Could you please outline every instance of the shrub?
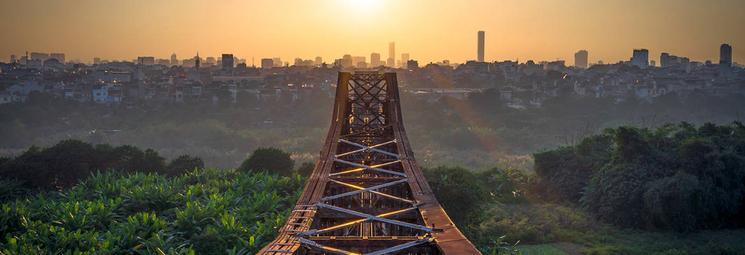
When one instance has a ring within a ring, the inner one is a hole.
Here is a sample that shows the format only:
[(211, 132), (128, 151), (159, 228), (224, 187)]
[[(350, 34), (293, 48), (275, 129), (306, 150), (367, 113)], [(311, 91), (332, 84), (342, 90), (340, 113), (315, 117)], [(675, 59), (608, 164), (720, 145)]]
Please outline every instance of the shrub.
[(259, 148), (253, 152), (249, 158), (244, 161), (238, 169), (245, 172), (256, 171), (268, 171), (273, 173), (277, 173), (281, 175), (288, 176), (292, 174), (294, 162), (290, 157), (290, 154), (279, 149), (273, 148)]
[(205, 168), (204, 163), (201, 158), (196, 157), (192, 157), (188, 155), (182, 155), (172, 160), (168, 165), (163, 173), (170, 176), (174, 176), (179, 175), (192, 170)]

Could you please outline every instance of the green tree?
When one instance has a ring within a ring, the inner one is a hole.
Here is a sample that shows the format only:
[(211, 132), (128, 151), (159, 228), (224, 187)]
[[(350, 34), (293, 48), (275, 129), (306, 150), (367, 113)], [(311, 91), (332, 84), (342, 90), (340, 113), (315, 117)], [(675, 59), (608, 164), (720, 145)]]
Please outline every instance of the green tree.
[(253, 171), (267, 171), (286, 176), (292, 174), (294, 163), (290, 156), (290, 154), (279, 149), (275, 148), (259, 148), (252, 153), (251, 156), (242, 163), (239, 168), (240, 171), (248, 172)]
[(182, 173), (196, 169), (204, 169), (204, 163), (201, 158), (189, 156), (190, 155), (181, 155), (170, 162), (163, 173), (170, 176), (174, 176), (182, 174)]
[(476, 174), (466, 169), (458, 167), (438, 167), (431, 169), (425, 169), (424, 173), (434, 193), (438, 200), (443, 206), (455, 223), (462, 225), (468, 224), (470, 219), (475, 219), (474, 214), (480, 212), (482, 206), (486, 200), (486, 193), (483, 189), (483, 186)]

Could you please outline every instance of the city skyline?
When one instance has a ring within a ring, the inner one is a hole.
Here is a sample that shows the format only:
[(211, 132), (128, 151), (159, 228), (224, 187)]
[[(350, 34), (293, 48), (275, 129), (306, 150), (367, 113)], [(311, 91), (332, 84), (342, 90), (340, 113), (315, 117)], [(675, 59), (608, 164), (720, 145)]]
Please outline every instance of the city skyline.
[[(660, 0), (649, 3), (641, 1), (605, 1), (598, 3), (587, 1), (505, 1), (443, 2), (367, 0), (288, 1), (277, 3), (263, 1), (241, 2), (220, 2), (184, 1), (178, 6), (162, 2), (81, 1), (76, 8), (55, 8), (59, 5), (70, 5), (62, 1), (33, 0), (21, 2), (1, 2), (0, 15), (7, 21), (23, 20), (23, 22), (1, 22), (0, 27), (8, 36), (0, 50), (0, 60), (8, 61), (12, 53), (19, 57), (26, 52), (64, 52), (68, 60), (91, 62), (94, 57), (116, 60), (131, 60), (140, 55), (166, 59), (174, 52), (181, 59), (192, 57), (199, 51), (202, 56), (219, 56), (225, 52), (247, 60), (278, 57), (288, 62), (295, 58), (312, 59), (319, 55), (327, 63), (344, 55), (367, 56), (374, 52), (386, 52), (386, 43), (395, 42), (399, 52), (405, 52), (421, 63), (449, 60), (455, 64), (477, 59), (473, 33), (483, 30), (491, 35), (485, 42), (485, 61), (521, 60), (549, 61), (558, 59), (570, 61), (579, 49), (590, 51), (589, 63), (628, 61), (633, 49), (642, 48), (649, 50), (650, 59), (656, 59), (663, 52), (688, 57), (694, 61), (719, 61), (719, 45), (725, 43), (733, 46), (733, 62), (744, 63), (745, 59), (741, 46), (745, 39), (745, 31), (732, 28), (726, 24), (745, 24), (745, 17), (736, 14), (745, 12), (745, 2), (723, 0), (680, 4), (679, 1)], [(613, 14), (619, 11), (630, 10), (623, 18)]]

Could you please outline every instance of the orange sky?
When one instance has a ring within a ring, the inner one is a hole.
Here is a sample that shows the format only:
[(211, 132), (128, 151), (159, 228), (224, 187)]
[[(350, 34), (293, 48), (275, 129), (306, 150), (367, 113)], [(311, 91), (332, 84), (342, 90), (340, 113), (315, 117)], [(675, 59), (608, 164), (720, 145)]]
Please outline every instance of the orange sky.
[(308, 58), (322, 56), (327, 63), (345, 54), (368, 56), (377, 51), (386, 59), (388, 41), (396, 41), (397, 54), (407, 53), (422, 63), (447, 59), (457, 63), (476, 58), (476, 30), (486, 30), (486, 60), (547, 60), (564, 59), (571, 65), (575, 50), (586, 49), (590, 52), (590, 61), (614, 62), (628, 59), (633, 48), (648, 48), (652, 59), (657, 60), (661, 51), (702, 61), (709, 59), (717, 61), (719, 45), (725, 41), (734, 47), (734, 61), (745, 64), (745, 1), (739, 0), (428, 0), (215, 0), (208, 1), (183, 0), (4, 0), (0, 2), (0, 32), (2, 36), (0, 60), (7, 61), (10, 54), (22, 55), (24, 51), (65, 52), (68, 58), (90, 62), (95, 55), (107, 59), (132, 59), (139, 55), (149, 55), (164, 59), (175, 52), (180, 59), (192, 56), (198, 50), (202, 56), (217, 56), (221, 53), (233, 53), (251, 63), (251, 58), (278, 57), (291, 62), (295, 57)]

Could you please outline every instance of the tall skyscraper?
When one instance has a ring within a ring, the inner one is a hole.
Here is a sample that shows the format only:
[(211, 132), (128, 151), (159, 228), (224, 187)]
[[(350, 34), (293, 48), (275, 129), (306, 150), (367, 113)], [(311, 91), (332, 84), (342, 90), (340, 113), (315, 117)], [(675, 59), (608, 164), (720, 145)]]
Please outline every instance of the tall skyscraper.
[(387, 66), (391, 67), (395, 67), (396, 62), (395, 61), (395, 44), (394, 42), (390, 42), (389, 45), (389, 57), (387, 60)]
[(175, 65), (179, 65), (177, 57), (175, 53), (173, 53), (170, 57), (170, 63), (172, 66)]
[(634, 49), (633, 51), (633, 55), (631, 59), (631, 64), (640, 68), (644, 69), (648, 67), (649, 65), (649, 53), (647, 49)]
[(406, 68), (409, 58), (409, 54), (407, 53), (402, 53), (401, 56), (401, 66), (402, 68)]
[(194, 58), (194, 66), (197, 71), (199, 70), (200, 66), (201, 58), (199, 56), (198, 51), (196, 55)]
[(233, 54), (222, 54), (221, 60), (222, 64), (222, 69), (225, 70), (232, 70), (233, 66), (234, 68), (235, 60)]
[(575, 67), (585, 69), (588, 67), (588, 51), (584, 50), (580, 50), (574, 54), (575, 63)]
[(728, 44), (722, 44), (720, 47), (720, 65), (728, 67), (732, 67), (732, 47)]
[(371, 53), (370, 59), (372, 60), (370, 61), (371, 67), (378, 67), (384, 64), (382, 63), (381, 62), (381, 57), (379, 53)]
[(477, 51), (477, 61), (480, 62), (484, 62), (485, 60), (485, 56), (484, 52), (485, 48), (485, 32), (483, 31), (478, 31), (477, 38), (478, 36), (477, 42), (477, 46), (478, 50)]

